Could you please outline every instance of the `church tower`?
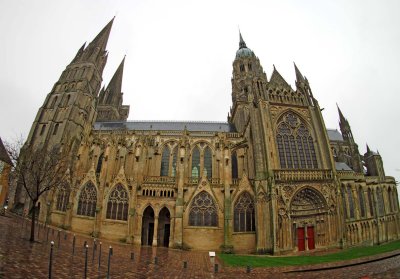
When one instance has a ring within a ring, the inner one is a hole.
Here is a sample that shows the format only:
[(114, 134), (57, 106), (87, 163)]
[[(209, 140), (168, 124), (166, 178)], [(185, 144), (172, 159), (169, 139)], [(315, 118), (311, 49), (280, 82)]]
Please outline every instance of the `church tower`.
[(108, 55), (106, 48), (114, 18), (112, 19), (94, 39), (88, 46), (83, 45), (78, 51), (75, 57), (62, 73), (59, 79), (54, 85), (37, 114), (30, 131), (26, 144), (36, 146), (46, 144), (49, 148), (58, 144), (66, 144), (74, 150), (78, 148), (80, 141), (89, 134), (96, 118), (96, 103), (102, 80), (103, 71), (106, 64)]
[(97, 109), (97, 122), (102, 121), (124, 121), (128, 118), (129, 112), (129, 105), (122, 105), (123, 101), (123, 94), (121, 90), (122, 84), (124, 66), (125, 56), (112, 78), (106, 89), (103, 87), (99, 95), (99, 99)]
[(338, 157), (342, 159), (342, 161), (348, 163), (351, 168), (356, 172), (363, 173), (363, 168), (360, 155), (359, 153), (358, 146), (355, 142), (351, 129), (350, 125), (348, 121), (344, 116), (338, 105), (339, 120), (339, 124), (343, 139), (349, 146), (349, 150), (347, 153), (343, 151), (339, 151)]

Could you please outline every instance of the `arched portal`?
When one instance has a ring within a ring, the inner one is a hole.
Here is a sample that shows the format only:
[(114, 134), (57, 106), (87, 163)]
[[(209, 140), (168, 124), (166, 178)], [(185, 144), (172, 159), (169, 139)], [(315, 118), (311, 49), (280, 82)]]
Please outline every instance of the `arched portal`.
[(151, 206), (149, 206), (144, 210), (143, 214), (142, 223), (142, 227), (141, 244), (144, 245), (149, 245), (151, 246), (153, 242), (154, 230), (154, 211)]
[(292, 226), (293, 230), (292, 233), (294, 242), (293, 246), (297, 247), (298, 251), (310, 250), (315, 249), (316, 244), (322, 245), (326, 244), (328, 230), (328, 226), (326, 218), (327, 212), (327, 205), (324, 197), (317, 190), (310, 188), (303, 188), (293, 196), (290, 206), (290, 213), (292, 221)]
[(158, 219), (158, 246), (160, 246), (169, 247), (170, 231), (170, 214), (169, 210), (165, 207), (160, 211)]

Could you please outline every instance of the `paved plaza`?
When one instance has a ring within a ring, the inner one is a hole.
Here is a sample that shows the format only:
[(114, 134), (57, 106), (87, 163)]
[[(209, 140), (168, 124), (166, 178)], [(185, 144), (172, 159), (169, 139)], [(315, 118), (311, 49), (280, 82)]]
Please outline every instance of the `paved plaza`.
[[(73, 234), (54, 228), (46, 229), (41, 225), (38, 240), (34, 243), (28, 242), (30, 221), (9, 215), (5, 217), (0, 215), (0, 278), (48, 278), (49, 268), (50, 242), (52, 239), (55, 243), (53, 249), (52, 278), (84, 278), (85, 266), (85, 258), (84, 241), (89, 245), (87, 261), (87, 278), (106, 278), (109, 249), (109, 245), (114, 249), (111, 257), (110, 278), (268, 278), (392, 278), (400, 278), (400, 250), (372, 257), (346, 262), (297, 267), (257, 268), (251, 269), (249, 274), (245, 268), (224, 267), (218, 260), (214, 263), (210, 260), (207, 252), (191, 251), (184, 251), (164, 248), (146, 247), (135, 247), (130, 245), (100, 240), (96, 240), (96, 248), (93, 252), (93, 239), (83, 235), (75, 235), (75, 251), (73, 256)], [(339, 267), (334, 269), (320, 270), (327, 267)], [(100, 242), (102, 241), (100, 261), (99, 262)], [(339, 266), (360, 263), (356, 265), (345, 267)], [(215, 264), (218, 264), (218, 272), (215, 272)]]

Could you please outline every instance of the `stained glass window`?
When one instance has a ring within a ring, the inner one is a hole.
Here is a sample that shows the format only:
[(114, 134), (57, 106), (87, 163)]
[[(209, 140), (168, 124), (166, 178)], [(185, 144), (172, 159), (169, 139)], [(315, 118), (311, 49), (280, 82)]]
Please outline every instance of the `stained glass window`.
[(217, 209), (215, 204), (210, 194), (204, 191), (203, 191), (194, 197), (192, 204), (190, 208), (189, 219), (189, 226), (217, 226), (218, 224), (217, 213)]
[(368, 189), (368, 199), (369, 207), (370, 215), (373, 216), (374, 216), (374, 212), (373, 210), (374, 206), (373, 201), (371, 190), (372, 189)]
[(251, 196), (248, 192), (243, 192), (239, 197), (235, 204), (234, 209), (234, 232), (244, 232), (255, 231), (255, 215), (254, 204), (253, 200)]
[(350, 216), (348, 217), (353, 218), (355, 217), (354, 210), (354, 203), (352, 191), (351, 186), (348, 186), (347, 189), (348, 200), (349, 208), (349, 212)]
[(237, 179), (238, 177), (238, 165), (237, 156), (236, 152), (233, 152), (231, 157), (232, 159), (231, 163), (232, 169), (232, 178)]
[(78, 202), (77, 215), (89, 216), (94, 217), (95, 215), (97, 200), (97, 191), (95, 187), (92, 183), (89, 182), (89, 183), (84, 186), (80, 193)]
[(109, 196), (109, 197), (107, 205), (106, 219), (123, 220), (127, 221), (129, 202), (129, 197), (128, 193), (125, 189), (121, 184), (118, 184), (112, 191)]
[(366, 216), (365, 205), (364, 197), (364, 193), (362, 189), (362, 187), (359, 187), (358, 191), (358, 195), (360, 210), (361, 217), (365, 217)]
[(163, 150), (161, 162), (161, 169), (160, 176), (168, 176), (169, 167), (169, 163), (170, 151), (168, 146), (165, 146)]
[(192, 177), (199, 177), (200, 169), (200, 153), (198, 147), (195, 147), (192, 152)]
[(211, 178), (212, 176), (212, 153), (210, 148), (208, 147), (206, 147), (204, 151), (204, 168), (206, 171), (207, 178)]
[(295, 168), (309, 169), (314, 168), (318, 168), (318, 164), (314, 145), (314, 141), (307, 127), (300, 119), (297, 115), (291, 112), (287, 112), (281, 119), (278, 125), (276, 138), (279, 158), (281, 168), (287, 168), (291, 169)]

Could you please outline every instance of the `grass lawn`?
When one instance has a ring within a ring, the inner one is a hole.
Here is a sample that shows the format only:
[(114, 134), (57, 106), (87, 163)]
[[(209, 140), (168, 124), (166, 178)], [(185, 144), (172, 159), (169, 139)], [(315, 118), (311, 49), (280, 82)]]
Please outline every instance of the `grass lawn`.
[(340, 252), (318, 256), (313, 255), (291, 256), (284, 257), (272, 256), (243, 255), (227, 254), (218, 254), (218, 257), (228, 266), (234, 266), (271, 267), (285, 266), (304, 265), (314, 264), (338, 261), (347, 260), (388, 252), (400, 249), (400, 241), (396, 241), (376, 246), (359, 247), (347, 249)]

